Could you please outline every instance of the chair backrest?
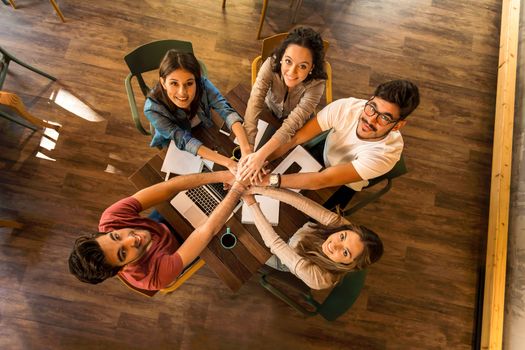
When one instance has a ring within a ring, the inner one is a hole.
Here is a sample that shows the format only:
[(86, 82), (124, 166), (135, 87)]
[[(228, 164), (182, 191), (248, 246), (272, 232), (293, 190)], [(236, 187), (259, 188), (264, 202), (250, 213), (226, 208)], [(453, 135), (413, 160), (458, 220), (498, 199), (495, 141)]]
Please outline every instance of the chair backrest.
[[(132, 117), (137, 128), (142, 134), (147, 135), (154, 134), (151, 123), (148, 131), (143, 127), (133, 90), (131, 82), (132, 78), (135, 77), (145, 98), (148, 94), (150, 89), (145, 82), (142, 76), (143, 73), (158, 69), (161, 61), (168, 50), (173, 49), (182, 52), (189, 53), (193, 53), (193, 48), (191, 42), (176, 40), (160, 40), (143, 45), (135, 49), (124, 57), (124, 59), (130, 70), (130, 74), (125, 78), (125, 86), (131, 111)], [(207, 78), (207, 69), (205, 65), (202, 61), (198, 60), (201, 68), (201, 75)]]
[(192, 263), (190, 263), (172, 283), (159, 291), (155, 290), (145, 290), (137, 287), (128, 282), (126, 279), (119, 274), (117, 274), (117, 278), (130, 289), (144, 296), (149, 297), (153, 297), (159, 292), (162, 294), (168, 294), (173, 292), (177, 289), (187, 280), (201, 268), (205, 265), (205, 261), (198, 256)]
[(367, 270), (357, 270), (359, 271), (348, 272), (339, 284), (333, 288), (331, 292), (322, 304), (319, 305), (317, 309), (318, 314), (319, 314), (329, 321), (333, 321), (342, 315), (351, 308), (359, 296), (364, 286), (367, 272)]
[(407, 173), (408, 171), (405, 164), (403, 154), (391, 170), (387, 173), (374, 179), (370, 179), (368, 185), (364, 188), (366, 189), (376, 185), (382, 181), (387, 180), (386, 184), (380, 189), (368, 195), (361, 199), (350, 207), (346, 207), (341, 216), (348, 218), (352, 214), (361, 209), (370, 203), (378, 199), (390, 190), (392, 186), (393, 179), (397, 177), (401, 176)]
[[(313, 316), (319, 314), (329, 321), (334, 321), (350, 309), (357, 299), (363, 289), (366, 277), (367, 270), (360, 270), (347, 273), (341, 281), (331, 290), (329, 294), (322, 303), (317, 302), (314, 298), (309, 287), (300, 279), (288, 272), (278, 271), (265, 266), (261, 272), (260, 284), (271, 293), (289, 305), (294, 309), (305, 316)], [(311, 307), (305, 307), (308, 303)]]
[(124, 59), (132, 75), (136, 77), (142, 92), (145, 96), (149, 93), (149, 88), (145, 83), (142, 77), (142, 73), (158, 69), (160, 64), (160, 62), (168, 50), (173, 49), (177, 50), (181, 52), (193, 53), (193, 48), (191, 42), (176, 40), (162, 40), (158, 41), (155, 41), (138, 47), (124, 57)]
[[(267, 38), (263, 39), (262, 43), (261, 56), (263, 62), (269, 57), (278, 46), (282, 43), (289, 33), (280, 33), (275, 35), (274, 35)], [(324, 53), (325, 55), (329, 47), (329, 41), (323, 40)]]
[(365, 187), (367, 188), (373, 186), (378, 183), (385, 179), (387, 179), (391, 180), (395, 178), (403, 175), (407, 173), (408, 172), (404, 159), (403, 155), (401, 155), (399, 160), (389, 172), (383, 175), (376, 178), (372, 179), (369, 180), (369, 184)]

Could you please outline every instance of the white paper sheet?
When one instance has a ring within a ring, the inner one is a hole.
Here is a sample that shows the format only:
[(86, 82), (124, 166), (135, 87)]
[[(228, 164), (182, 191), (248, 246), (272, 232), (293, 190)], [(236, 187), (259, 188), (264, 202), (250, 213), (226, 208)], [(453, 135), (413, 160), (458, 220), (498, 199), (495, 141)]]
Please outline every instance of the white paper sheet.
[(178, 149), (172, 140), (169, 145), (169, 147), (161, 169), (162, 172), (166, 172), (168, 177), (170, 173), (181, 175), (186, 174), (198, 173), (202, 171), (203, 161), (200, 156), (195, 156), (188, 152), (184, 151)]

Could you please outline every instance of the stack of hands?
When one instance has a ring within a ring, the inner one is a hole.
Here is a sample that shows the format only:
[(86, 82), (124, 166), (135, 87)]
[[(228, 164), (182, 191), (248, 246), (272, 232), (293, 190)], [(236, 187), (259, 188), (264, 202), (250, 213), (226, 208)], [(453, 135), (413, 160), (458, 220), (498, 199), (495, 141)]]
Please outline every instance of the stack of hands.
[(236, 178), (243, 181), (249, 180), (251, 184), (256, 185), (262, 185), (264, 178), (270, 174), (271, 170), (267, 167), (269, 162), (263, 158), (262, 160), (257, 157), (257, 153), (252, 153), (240, 159), (239, 164), (238, 170)]
[(228, 166), (228, 168), (233, 175), (234, 175), (236, 180), (247, 185), (255, 185), (262, 186), (270, 173), (270, 169), (266, 168), (268, 166), (268, 162), (265, 158), (260, 156), (257, 152), (248, 154), (240, 159), (238, 163), (234, 162), (234, 166)]
[[(251, 157), (247, 157), (240, 160), (231, 179), (229, 182), (224, 184), (225, 189), (236, 187), (236, 190), (241, 190), (243, 194), (243, 200), (249, 205), (256, 203), (253, 195), (244, 194), (244, 192), (252, 186), (262, 186), (271, 169), (265, 168), (269, 162), (265, 161), (259, 170), (253, 162)], [(231, 167), (229, 171), (233, 173)], [(238, 183), (238, 186), (234, 185)]]

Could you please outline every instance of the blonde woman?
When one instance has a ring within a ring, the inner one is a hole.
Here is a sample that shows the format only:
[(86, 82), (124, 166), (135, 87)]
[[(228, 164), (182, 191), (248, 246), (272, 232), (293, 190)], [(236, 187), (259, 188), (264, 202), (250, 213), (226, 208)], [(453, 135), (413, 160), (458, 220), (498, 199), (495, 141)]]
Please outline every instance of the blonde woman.
[[(364, 226), (353, 224), (341, 216), (327, 209), (307, 198), (290, 190), (267, 187), (253, 187), (245, 192), (244, 199), (254, 214), (255, 224), (265, 243), (274, 255), (265, 264), (282, 271), (288, 271), (294, 274), (312, 289), (324, 289), (332, 287), (349, 271), (364, 269), (371, 264), (379, 260), (383, 253), (383, 245), (378, 235)], [(267, 196), (289, 204), (316, 220), (319, 224), (308, 222), (295, 233), (287, 243), (277, 235), (252, 196), (256, 194)]]

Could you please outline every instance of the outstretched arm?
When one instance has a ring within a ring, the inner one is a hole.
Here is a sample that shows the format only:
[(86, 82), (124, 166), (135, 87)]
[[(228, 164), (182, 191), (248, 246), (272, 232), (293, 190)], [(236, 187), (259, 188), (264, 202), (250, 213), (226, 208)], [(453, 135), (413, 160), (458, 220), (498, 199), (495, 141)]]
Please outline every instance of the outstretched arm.
[[(262, 174), (261, 170), (264, 165), (264, 161), (267, 159), (271, 161), (282, 156), (292, 148), (309, 140), (321, 133), (322, 131), (317, 121), (317, 117), (314, 117), (307, 122), (291, 139), (289, 142), (279, 145), (279, 141), (274, 135), (261, 149), (240, 161), (240, 175), (243, 180), (251, 180), (253, 184), (262, 185), (262, 184), (267, 185), (267, 183), (261, 183)], [(306, 187), (289, 187), (292, 188), (297, 188), (306, 189)], [(302, 186), (306, 186), (306, 184), (301, 183)]]
[(205, 248), (214, 236), (222, 227), (226, 222), (242, 195), (245, 189), (243, 185), (238, 182), (235, 182), (222, 202), (215, 209), (203, 225), (197, 227), (185, 241), (177, 251), (177, 253), (181, 256), (184, 268), (191, 263)]
[[(281, 180), (280, 187), (282, 188), (301, 189), (314, 190), (344, 185), (350, 183), (357, 182), (363, 180), (351, 163), (347, 163), (329, 167), (320, 172), (309, 172), (290, 174), (281, 175)], [(265, 176), (263, 180), (257, 183), (258, 186), (269, 186), (269, 176)]]
[(222, 165), (230, 170), (231, 174), (236, 174), (237, 168), (237, 162), (232, 159), (212, 150), (204, 145), (201, 145), (196, 153), (204, 159), (206, 159), (218, 164)]
[(316, 289), (325, 289), (333, 286), (335, 282), (331, 275), (322, 270), (321, 268), (301, 256), (281, 238), (277, 234), (272, 227), (251, 195), (244, 196), (246, 202), (249, 203), (254, 216), (256, 226), (265, 244), (281, 261), (285, 265), (289, 268), (291, 272), (299, 278), (311, 288)]
[(258, 194), (273, 198), (288, 204), (327, 227), (337, 227), (349, 224), (349, 221), (343, 217), (325, 208), (321, 205), (306, 197), (296, 192), (285, 189), (280, 189), (269, 187), (251, 187), (245, 194)]
[[(315, 85), (310, 87), (301, 98), (299, 102), (284, 121), (282, 125), (265, 145), (254, 153), (250, 155), (248, 159), (240, 162), (240, 166), (245, 170), (244, 178), (250, 177), (253, 183), (257, 175), (260, 174), (266, 160), (271, 158), (272, 153), (278, 151), (284, 153), (296, 144), (297, 138), (292, 143), (292, 138), (307, 122), (318, 104), (323, 93), (325, 84), (324, 81), (318, 81)], [(316, 135), (310, 136), (310, 134), (316, 134), (320, 133), (320, 128), (319, 131), (313, 129), (313, 124), (307, 129), (303, 130), (303, 134), (300, 138), (311, 138)], [(281, 145), (286, 145), (286, 147), (280, 149)], [(308, 135), (304, 134), (308, 131)]]
[(272, 58), (268, 57), (263, 63), (257, 75), (256, 81), (251, 90), (244, 118), (244, 125), (249, 143), (253, 149), (257, 132), (257, 125), (263, 110), (265, 107), (265, 98), (268, 92), (271, 87), (273, 74), (271, 66), (272, 66)]
[(139, 201), (143, 210), (145, 210), (157, 204), (171, 199), (179, 192), (188, 189), (211, 183), (228, 183), (233, 181), (233, 175), (228, 171), (219, 171), (221, 172), (201, 173), (177, 176), (167, 181), (156, 184), (136, 192), (133, 197)]
[(237, 122), (232, 125), (232, 130), (233, 132), (237, 138), (241, 149), (241, 153), (242, 157), (244, 157), (249, 154), (253, 152), (252, 148), (248, 141), (247, 135), (242, 123), (238, 122)]
[(322, 132), (322, 130), (319, 124), (317, 115), (311, 119), (300, 129), (297, 132), (291, 139), (289, 142), (285, 143), (280, 146), (270, 155), (269, 154), (268, 160), (273, 160), (278, 158), (285, 154), (289, 150), (313, 138)]

